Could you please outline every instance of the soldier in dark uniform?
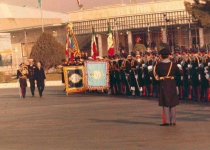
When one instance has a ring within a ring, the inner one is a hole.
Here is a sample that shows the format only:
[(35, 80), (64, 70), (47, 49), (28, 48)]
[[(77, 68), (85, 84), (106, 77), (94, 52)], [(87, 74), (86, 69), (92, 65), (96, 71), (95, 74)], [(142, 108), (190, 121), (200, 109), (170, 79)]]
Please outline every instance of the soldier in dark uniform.
[(158, 81), (154, 78), (153, 73), (154, 66), (157, 65), (158, 61), (158, 59), (156, 55), (157, 55), (157, 52), (156, 51), (152, 51), (151, 53), (152, 57), (151, 56), (152, 62), (152, 71), (150, 73), (151, 80), (153, 88), (153, 97), (156, 97), (157, 99), (158, 95)]
[[(176, 84), (178, 91), (180, 100), (181, 99), (185, 98), (184, 97), (183, 93), (184, 91), (183, 90), (183, 86), (182, 77), (180, 76), (176, 76), (175, 78)], [(180, 54), (180, 50), (179, 49), (175, 49), (175, 52), (174, 61), (182, 71), (182, 66), (181, 65), (182, 59)]]
[(176, 125), (176, 107), (179, 103), (177, 93), (176, 87), (176, 83), (174, 79), (177, 76), (181, 76), (181, 73), (179, 69), (175, 63), (170, 61), (169, 57), (170, 53), (169, 49), (165, 48), (159, 52), (161, 56), (162, 61), (157, 64), (154, 68), (154, 76), (159, 82), (159, 106), (162, 106), (163, 108), (164, 114), (166, 121), (167, 122), (160, 125), (163, 126)]
[(129, 76), (130, 79), (129, 79), (131, 87), (132, 93), (132, 95), (136, 95), (136, 96), (140, 94), (139, 88), (140, 90), (140, 88), (138, 84), (138, 78), (137, 73), (138, 63), (136, 59), (135, 60), (136, 54), (134, 53), (135, 52), (131, 53), (132, 58), (131, 61), (131, 68)]
[(120, 84), (121, 94), (124, 94), (122, 95), (126, 94), (126, 89), (127, 81), (125, 72), (126, 70), (126, 65), (127, 59), (126, 61), (127, 55), (124, 53), (122, 53), (121, 56), (121, 58), (118, 62), (118, 63), (120, 70)]
[(25, 67), (24, 63), (22, 63), (18, 66), (20, 66), (20, 68), (21, 69), (17, 70), (17, 79), (19, 79), (20, 87), (20, 92), (22, 97), (25, 98), (26, 93), (27, 81), (28, 71), (27, 67)]
[(144, 79), (144, 83), (145, 87), (144, 85), (143, 90), (144, 96), (150, 97), (151, 95), (152, 97), (152, 84), (150, 78), (148, 67), (149, 66), (153, 65), (152, 64), (152, 61), (150, 57), (150, 53), (148, 52), (146, 52), (145, 55), (144, 59), (144, 63), (142, 65), (143, 70), (142, 75), (143, 81)]
[(182, 60), (181, 64), (183, 71), (183, 84), (184, 94), (183, 98), (186, 99), (191, 99), (192, 97), (192, 93), (190, 92), (191, 80), (189, 72), (190, 59), (191, 60), (187, 53), (187, 49), (184, 49), (183, 47), (182, 54)]
[(189, 72), (190, 74), (192, 87), (193, 93), (193, 100), (196, 101), (200, 101), (200, 89), (199, 76), (200, 72), (199, 68), (200, 60), (198, 56), (197, 55), (197, 51), (196, 49), (192, 49), (190, 50), (191, 58), (191, 62), (190, 62), (191, 64), (189, 68)]
[(208, 95), (209, 91), (208, 93), (209, 82), (207, 78), (206, 77), (206, 73), (208, 72), (205, 72), (205, 68), (208, 68), (210, 65), (209, 61), (210, 63), (209, 55), (206, 55), (206, 49), (202, 48), (201, 50), (200, 48), (201, 55), (202, 53), (201, 60), (200, 70), (201, 80), (201, 101), (206, 102), (204, 101), (208, 101), (209, 93)]
[(33, 98), (34, 96), (35, 86), (34, 75), (34, 71), (36, 67), (33, 61), (33, 59), (29, 59), (28, 72), (28, 77), (30, 84), (30, 88), (32, 96)]
[(205, 76), (208, 82), (206, 83), (208, 83), (207, 92), (206, 99), (209, 103), (210, 101), (210, 51), (208, 51), (208, 54), (205, 59), (205, 65), (206, 67), (204, 69)]

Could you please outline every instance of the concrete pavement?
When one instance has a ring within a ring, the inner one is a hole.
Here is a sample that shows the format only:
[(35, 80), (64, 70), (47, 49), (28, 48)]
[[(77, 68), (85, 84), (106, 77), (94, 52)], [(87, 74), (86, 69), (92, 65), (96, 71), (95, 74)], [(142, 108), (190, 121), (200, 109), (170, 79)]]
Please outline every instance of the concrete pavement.
[[(15, 82), (17, 83), (0, 83), (0, 89), (9, 88), (18, 88), (19, 86), (19, 82)], [(61, 86), (64, 84), (60, 81), (46, 81), (45, 84), (45, 86)], [(30, 85), (29, 81), (27, 81), (27, 85), (29, 86)]]
[(159, 107), (156, 99), (149, 99), (115, 96), (109, 96), (101, 94), (71, 94), (66, 96), (62, 87), (47, 87), (42, 98), (36, 97), (31, 97), (29, 93), (29, 89), (27, 89), (27, 97), (24, 99), (19, 98), (17, 89), (0, 89), (0, 150), (88, 150), (202, 150), (210, 150), (210, 145), (209, 141), (210, 137), (210, 114), (209, 116), (210, 107), (210, 103), (200, 103), (182, 102), (177, 108), (177, 126), (173, 127), (160, 127), (162, 109)]

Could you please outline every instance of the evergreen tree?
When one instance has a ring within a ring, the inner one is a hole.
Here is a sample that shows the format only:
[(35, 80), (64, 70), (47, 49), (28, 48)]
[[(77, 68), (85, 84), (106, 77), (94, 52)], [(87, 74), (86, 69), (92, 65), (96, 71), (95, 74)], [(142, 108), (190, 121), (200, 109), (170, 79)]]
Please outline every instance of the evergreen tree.
[(210, 27), (210, 0), (194, 0), (194, 3), (188, 2), (186, 0), (185, 5), (186, 9), (190, 15), (192, 15), (193, 18), (197, 20), (199, 25), (205, 27)]
[(35, 44), (32, 48), (31, 55), (30, 53), (30, 58), (35, 59), (33, 60), (39, 61), (41, 62), (45, 70), (47, 70), (52, 67), (57, 65), (61, 64), (61, 60), (66, 57), (65, 56), (64, 50), (65, 50), (64, 46), (63, 46), (49, 33), (45, 32), (41, 34), (41, 35), (38, 39)]

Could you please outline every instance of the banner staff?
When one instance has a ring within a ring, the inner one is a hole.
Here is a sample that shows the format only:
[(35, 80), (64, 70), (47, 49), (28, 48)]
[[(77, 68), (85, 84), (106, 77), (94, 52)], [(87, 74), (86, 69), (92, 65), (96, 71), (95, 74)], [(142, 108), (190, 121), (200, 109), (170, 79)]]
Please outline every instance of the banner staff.
[(43, 2), (42, 1), (44, 0), (38, 0), (39, 6), (40, 6), (41, 14), (41, 19), (42, 33), (44, 32), (43, 18), (43, 5), (42, 7)]

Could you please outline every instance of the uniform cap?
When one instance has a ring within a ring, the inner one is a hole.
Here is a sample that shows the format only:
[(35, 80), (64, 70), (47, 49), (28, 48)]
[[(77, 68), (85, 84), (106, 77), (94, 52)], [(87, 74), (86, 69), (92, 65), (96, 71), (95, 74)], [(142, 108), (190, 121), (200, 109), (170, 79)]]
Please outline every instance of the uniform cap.
[(160, 53), (158, 54), (163, 55), (170, 55), (171, 53), (169, 49), (165, 48), (164, 48), (158, 52)]

